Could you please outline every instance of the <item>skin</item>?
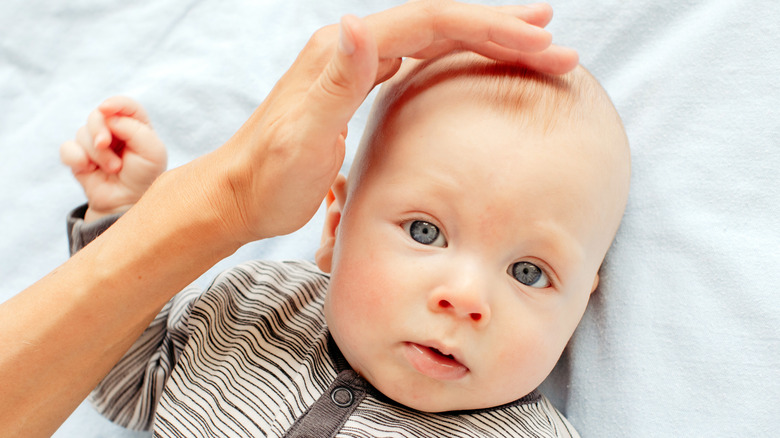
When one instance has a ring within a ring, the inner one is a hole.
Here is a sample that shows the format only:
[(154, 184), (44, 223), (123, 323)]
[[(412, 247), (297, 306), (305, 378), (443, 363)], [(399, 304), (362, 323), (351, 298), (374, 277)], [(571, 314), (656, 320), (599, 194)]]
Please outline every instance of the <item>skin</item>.
[[(469, 101), (459, 88), (445, 83), (431, 88), (404, 105), (373, 141), (381, 143), (383, 153), (374, 156), (356, 187), (342, 177), (334, 185), (322, 244), (317, 260), (321, 268), (332, 273), (325, 309), (328, 326), (350, 365), (387, 396), (411, 408), (433, 412), (492, 407), (513, 401), (534, 390), (551, 371), (581, 318), (591, 294), (598, 284), (598, 270), (623, 213), (628, 181), (628, 168), (621, 134), (607, 149), (619, 150), (620, 159), (606, 160), (602, 156), (605, 118), (600, 125), (601, 137), (585, 126), (564, 123), (547, 133)], [(541, 268), (549, 282), (542, 279), (529, 287), (513, 277), (511, 269), (517, 262), (529, 262)], [(426, 221), (435, 225), (444, 237), (431, 246), (416, 241), (410, 233), (413, 221)], [(612, 126), (619, 135), (622, 127)]]
[(137, 202), (152, 182), (165, 171), (167, 164), (167, 153), (164, 145), (153, 130), (144, 108), (128, 97), (116, 96), (103, 101), (88, 117), (87, 123), (78, 130), (75, 139), (64, 142), (60, 148), (60, 160), (70, 168), (74, 176), (81, 185), (89, 202), (89, 207), (84, 218), (87, 223), (108, 215), (126, 211)]
[[(328, 26), (315, 33), (288, 71), (242, 127), (218, 149), (190, 163), (162, 174), (131, 209), (111, 228), (60, 267), (0, 306), (0, 436), (50, 436), (130, 347), (162, 307), (175, 294), (209, 268), (248, 242), (291, 232), (303, 226), (317, 210), (342, 164), (347, 123), (373, 86), (396, 73), (402, 57), (432, 57), (462, 48), (509, 62), (521, 62), (551, 73), (564, 73), (576, 67), (577, 52), (550, 44), (551, 36), (543, 28), (553, 15), (549, 5), (496, 7), (462, 4), (441, 0), (414, 1), (362, 19), (345, 15), (340, 25)], [(118, 156), (101, 136), (113, 136), (110, 124), (104, 130), (100, 123), (88, 123), (88, 135), (78, 140), (96, 167), (110, 173), (125, 167), (112, 164)]]

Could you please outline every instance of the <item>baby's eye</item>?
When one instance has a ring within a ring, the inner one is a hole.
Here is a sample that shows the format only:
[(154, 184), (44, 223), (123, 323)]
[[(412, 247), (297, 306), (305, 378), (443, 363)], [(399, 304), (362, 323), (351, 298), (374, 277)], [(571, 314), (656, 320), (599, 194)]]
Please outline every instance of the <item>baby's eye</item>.
[(402, 226), (407, 233), (416, 241), (424, 245), (428, 245), (440, 247), (446, 247), (447, 243), (437, 226), (425, 221), (416, 220), (414, 221), (408, 221), (402, 224)]
[(512, 264), (509, 269), (509, 274), (513, 276), (516, 280), (525, 285), (536, 288), (545, 288), (550, 286), (550, 280), (541, 268), (530, 262), (523, 261)]

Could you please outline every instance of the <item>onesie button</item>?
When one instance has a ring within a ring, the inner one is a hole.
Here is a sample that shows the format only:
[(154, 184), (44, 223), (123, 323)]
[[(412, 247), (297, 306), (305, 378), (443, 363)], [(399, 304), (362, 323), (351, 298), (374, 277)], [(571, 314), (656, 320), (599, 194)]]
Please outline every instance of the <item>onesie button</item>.
[(337, 406), (342, 407), (348, 407), (353, 404), (354, 398), (353, 394), (351, 390), (345, 387), (336, 387), (331, 393), (331, 399)]

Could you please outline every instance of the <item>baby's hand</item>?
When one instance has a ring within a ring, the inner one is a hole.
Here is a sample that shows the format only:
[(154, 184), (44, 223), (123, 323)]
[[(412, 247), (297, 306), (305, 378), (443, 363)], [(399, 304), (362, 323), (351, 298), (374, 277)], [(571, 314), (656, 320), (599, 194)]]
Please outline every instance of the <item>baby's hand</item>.
[(84, 219), (88, 222), (103, 216), (128, 210), (139, 199), (157, 177), (167, 168), (167, 155), (165, 146), (152, 129), (147, 115), (142, 106), (130, 98), (118, 96), (110, 98), (99, 105), (89, 116), (86, 124), (77, 131), (75, 139), (62, 144), (60, 151), (61, 161), (70, 168), (84, 190), (88, 200), (88, 209)]

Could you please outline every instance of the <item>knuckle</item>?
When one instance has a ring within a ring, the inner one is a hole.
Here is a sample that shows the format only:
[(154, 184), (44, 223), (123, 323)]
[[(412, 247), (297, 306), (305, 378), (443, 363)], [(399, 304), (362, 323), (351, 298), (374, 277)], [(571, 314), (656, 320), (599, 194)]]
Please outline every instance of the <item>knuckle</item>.
[(417, 5), (426, 13), (431, 16), (433, 16), (437, 13), (440, 12), (450, 4), (453, 2), (449, 0), (418, 0)]
[(324, 65), (335, 50), (338, 33), (338, 25), (330, 25), (319, 29), (312, 35), (301, 53), (308, 61), (310, 65)]
[(82, 145), (82, 147), (85, 147), (91, 137), (86, 126), (82, 126), (77, 130), (76, 135), (76, 139), (78, 143)]
[(95, 124), (100, 122), (103, 118), (103, 115), (97, 108), (89, 113), (87, 120), (88, 124)]
[(332, 49), (335, 45), (338, 32), (338, 25), (333, 24), (321, 28), (314, 32), (314, 34), (310, 37), (307, 48), (322, 52)]
[(418, 6), (420, 10), (418, 14), (424, 17), (428, 21), (432, 34), (431, 39), (434, 41), (440, 38), (442, 24), (442, 20), (448, 13), (452, 13), (447, 9), (453, 2), (449, 0), (419, 0)]
[(332, 63), (330, 63), (323, 73), (322, 80), (318, 81), (319, 86), (324, 93), (330, 96), (339, 97), (351, 96), (351, 83), (348, 78), (348, 75), (340, 68)]

